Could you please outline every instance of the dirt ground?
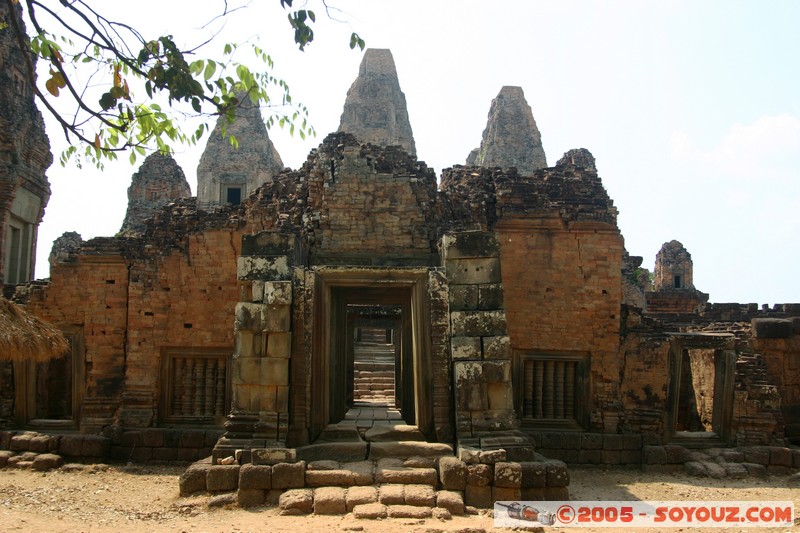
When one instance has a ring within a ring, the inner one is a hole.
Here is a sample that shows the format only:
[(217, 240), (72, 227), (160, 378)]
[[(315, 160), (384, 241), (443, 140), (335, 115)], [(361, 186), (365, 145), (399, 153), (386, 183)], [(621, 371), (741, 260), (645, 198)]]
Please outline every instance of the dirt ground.
[[(389, 533), (411, 531), (472, 533), (509, 530), (493, 529), (493, 520), (490, 512), (446, 520), (411, 520), (407, 519), (359, 520), (350, 515), (329, 517), (312, 516), (294, 517), (279, 516), (275, 507), (215, 509), (207, 508), (208, 496), (178, 497), (178, 477), (183, 469), (179, 467), (105, 466), (85, 466), (69, 465), (63, 469), (46, 473), (11, 469), (0, 470), (0, 531), (73, 532), (250, 532), (356, 531)], [(800, 488), (788, 486), (788, 476), (771, 476), (765, 479), (741, 480), (694, 478), (672, 474), (646, 474), (638, 470), (570, 468), (572, 500), (711, 500), (794, 501), (796, 516), (800, 510)], [(800, 517), (792, 528), (716, 528), (712, 531), (800, 531)], [(613, 531), (609, 528), (565, 528), (558, 531)], [(701, 531), (695, 528), (674, 528), (670, 531)], [(633, 529), (615, 529), (629, 532)]]

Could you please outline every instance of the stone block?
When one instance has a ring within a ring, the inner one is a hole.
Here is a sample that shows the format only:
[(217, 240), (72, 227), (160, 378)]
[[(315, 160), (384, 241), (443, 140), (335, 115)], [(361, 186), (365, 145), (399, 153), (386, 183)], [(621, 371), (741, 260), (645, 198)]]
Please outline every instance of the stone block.
[(481, 337), (451, 337), (450, 341), (451, 345), (451, 351), (452, 359), (461, 359), (478, 360), (482, 358), (481, 345)]
[(552, 432), (540, 434), (540, 442), (538, 448), (545, 449), (559, 449), (563, 448), (563, 437), (562, 433)]
[(431, 485), (408, 484), (404, 488), (404, 501), (406, 505), (423, 506), (432, 507), (435, 505), (436, 497), (435, 491)]
[(211, 492), (223, 492), (236, 490), (238, 486), (239, 474), (240, 465), (213, 465), (207, 470), (206, 481), (207, 490)]
[(755, 338), (772, 339), (778, 339), (791, 338), (793, 331), (793, 327), (792, 320), (775, 318), (755, 318), (751, 320), (752, 331)]
[(268, 281), (264, 283), (264, 290), (263, 299), (264, 303), (271, 305), (279, 304), (280, 305), (290, 305), (292, 302), (292, 281)]
[(793, 466), (792, 456), (792, 452), (789, 448), (779, 447), (769, 447), (769, 464), (777, 466), (785, 466), (789, 467)]
[(291, 270), (289, 257), (285, 256), (269, 257), (249, 257), (241, 256), (237, 258), (237, 278), (240, 280), (273, 280), (278, 281), (291, 279)]
[(480, 486), (488, 486), (492, 483), (494, 476), (492, 465), (482, 464), (469, 464), (467, 467), (467, 477), (466, 481), (467, 485)]
[(545, 501), (545, 487), (531, 487), (529, 488), (521, 488), (521, 499), (525, 501)]
[(520, 464), (520, 486), (523, 488), (539, 488), (547, 486), (547, 471), (546, 464), (541, 462), (524, 462)]
[(58, 453), (63, 456), (72, 457), (77, 457), (81, 456), (82, 449), (83, 435), (64, 435), (60, 438)]
[(287, 305), (271, 305), (266, 309), (264, 317), (264, 330), (270, 333), (277, 332), (287, 332), (291, 330), (291, 306)]
[(267, 357), (283, 358), (289, 358), (291, 354), (291, 341), (292, 337), (290, 332), (273, 332), (268, 334), (266, 352)]
[(10, 448), (11, 437), (14, 435), (14, 432), (5, 430), (0, 430), (0, 450), (9, 450)]
[(240, 507), (245, 508), (254, 507), (262, 505), (265, 503), (266, 491), (262, 489), (244, 489), (240, 488), (237, 492), (237, 503)]
[(206, 481), (211, 465), (207, 463), (193, 463), (178, 477), (178, 484), (181, 496), (187, 496), (196, 492), (204, 492), (206, 489)]
[(464, 497), (466, 505), (473, 506), (479, 508), (489, 508), (493, 506), (492, 493), (492, 487), (488, 485), (482, 486), (467, 484)]
[[(248, 332), (264, 330), (264, 316), (267, 305), (247, 302), (237, 302), (235, 309), (235, 327), (238, 332)], [(248, 351), (252, 350), (252, 338), (248, 337), (246, 342), (241, 341), (237, 343), (237, 352), (241, 356), (247, 357), (253, 355)]]
[(488, 336), (482, 338), (483, 356), (486, 359), (511, 359), (510, 338), (506, 335), (501, 335), (499, 336)]
[(59, 455), (48, 453), (43, 453), (36, 456), (31, 465), (32, 470), (45, 471), (58, 468), (64, 465), (64, 459)]
[(663, 446), (643, 446), (643, 463), (648, 465), (665, 464), (667, 463), (667, 453)]
[(453, 450), (450, 445), (443, 443), (434, 443), (411, 441), (406, 441), (402, 442), (375, 442), (370, 444), (370, 459), (376, 460), (383, 458), (404, 458), (416, 456), (423, 457), (432, 457), (453, 456)]
[(48, 453), (50, 445), (50, 440), (49, 436), (45, 435), (33, 435), (28, 441), (28, 450), (33, 452), (40, 453)]
[(272, 487), (275, 489), (299, 488), (305, 486), (305, 462), (301, 461), (296, 463), (279, 463), (272, 466)]
[(387, 509), (386, 505), (379, 503), (367, 503), (356, 505), (352, 510), (354, 518), (359, 519), (383, 519), (387, 517)]
[(745, 462), (740, 464), (747, 470), (748, 476), (759, 478), (765, 478), (767, 475), (767, 471), (765, 466), (761, 464)]
[[(297, 453), (295, 448), (254, 448), (252, 451), (252, 459), (253, 464), (262, 465), (275, 465), (279, 463), (294, 463), (297, 459)], [(288, 488), (286, 487), (275, 487), (278, 488)]]
[(359, 505), (374, 503), (378, 502), (378, 491), (376, 487), (372, 486), (355, 486), (347, 489), (345, 500), (346, 508), (348, 512), (352, 512), (355, 507)]
[(289, 358), (276, 358), (268, 357), (261, 360), (260, 371), (260, 384), (271, 386), (289, 386)]
[(422, 507), (407, 505), (392, 505), (387, 507), (387, 517), (392, 518), (406, 518), (421, 519), (430, 518), (432, 515), (432, 509), (429, 507)]
[(157, 428), (147, 428), (141, 431), (141, 445), (149, 447), (164, 447), (164, 430)]
[(690, 460), (690, 456), (689, 451), (685, 448), (681, 446), (669, 444), (662, 446), (666, 453), (666, 458), (667, 464), (682, 464)]
[(478, 310), (478, 286), (474, 285), (451, 285), (449, 288), (449, 307), (451, 311), (455, 311)]
[(522, 480), (522, 468), (520, 463), (512, 462), (497, 462), (494, 467), (494, 487), (515, 488), (520, 488)]
[(623, 449), (620, 453), (620, 464), (625, 464), (630, 465), (637, 464), (641, 464), (642, 460), (642, 452), (639, 450), (627, 450)]
[(504, 449), (499, 449), (497, 450), (484, 450), (479, 453), (479, 459), (482, 464), (494, 465), (495, 463), (506, 461), (507, 459), (506, 453)]
[(602, 464), (607, 465), (619, 465), (621, 462), (621, 450), (607, 450), (605, 449), (601, 451), (601, 460)]
[(110, 446), (110, 439), (97, 435), (85, 435), (82, 442), (81, 453), (82, 457), (103, 458), (107, 457)]
[(566, 464), (561, 461), (555, 460), (549, 460), (545, 462), (547, 474), (546, 472), (547, 480), (547, 487), (567, 487), (569, 484), (569, 473)]
[(460, 516), (464, 514), (465, 510), (463, 494), (462, 492), (447, 490), (441, 490), (436, 493), (436, 507), (446, 509), (453, 515)]
[(230, 492), (228, 493), (224, 493), (218, 494), (211, 496), (208, 500), (207, 506), (210, 508), (220, 508), (231, 507), (237, 503), (237, 492)]
[(322, 487), (314, 490), (314, 505), (313, 503), (314, 514), (321, 515), (341, 515), (346, 513), (346, 506), (345, 502), (346, 490), (340, 487)]
[(404, 486), (400, 484), (382, 484), (378, 490), (378, 500), (381, 504), (389, 505), (404, 504)]
[(602, 464), (602, 450), (598, 449), (581, 449), (578, 453), (578, 464)]
[(160, 448), (151, 448), (152, 459), (155, 461), (174, 461), (178, 460), (178, 453), (179, 449), (173, 448), (160, 447)]
[(442, 238), (442, 246), (443, 254), (445, 259), (477, 258), (486, 257), (495, 257), (499, 256), (499, 243), (496, 236), (493, 232), (475, 231), (467, 231), (444, 235)]
[(281, 515), (293, 515), (310, 514), (313, 510), (313, 490), (301, 488), (284, 491), (280, 496), (278, 504)]
[(544, 489), (544, 500), (549, 501), (566, 501), (570, 500), (569, 491), (568, 487), (565, 486), (561, 487), (553, 487), (549, 486)]
[(451, 317), (452, 335), (456, 336), (498, 336), (507, 334), (507, 326), (505, 312), (501, 310), (495, 310), (493, 311), (453, 311), (450, 313)]
[(241, 466), (239, 473), (239, 489), (272, 489), (272, 468), (268, 465), (245, 464)]
[(637, 434), (622, 434), (622, 450), (641, 450), (642, 446), (642, 436)]
[(8, 460), (15, 454), (9, 450), (0, 450), (0, 468), (4, 468), (7, 466)]
[(181, 433), (179, 446), (182, 448), (201, 448), (205, 446), (205, 430), (194, 430), (190, 429), (188, 430), (183, 430)]
[(503, 285), (498, 283), (499, 284), (483, 284), (478, 286), (478, 309), (483, 310), (489, 310), (504, 309), (504, 292)]
[(587, 450), (602, 449), (603, 445), (603, 434), (597, 433), (582, 433), (581, 450)]
[(766, 466), (770, 464), (770, 449), (765, 446), (750, 446), (741, 448), (741, 450), (744, 454), (745, 462), (758, 464)]
[(331, 457), (336, 457), (343, 461), (357, 461), (364, 460), (367, 455), (367, 443), (363, 441), (361, 442), (328, 442), (309, 445), (297, 449), (297, 458), (306, 461), (311, 461)]
[[(242, 256), (280, 256), (284, 255), (293, 258), (300, 255), (301, 244), (295, 235), (278, 231), (268, 231), (251, 234), (242, 235)], [(294, 260), (291, 264), (295, 264)]]
[(603, 450), (623, 450), (623, 436), (618, 434), (603, 434)]
[(467, 471), (467, 465), (462, 461), (454, 457), (441, 457), (438, 464), (439, 470), (439, 475), (442, 487), (447, 490), (456, 491), (463, 491), (466, 485)]
[(520, 488), (514, 488), (493, 486), (492, 489), (492, 499), (494, 502), (499, 501), (520, 501), (522, 497)]

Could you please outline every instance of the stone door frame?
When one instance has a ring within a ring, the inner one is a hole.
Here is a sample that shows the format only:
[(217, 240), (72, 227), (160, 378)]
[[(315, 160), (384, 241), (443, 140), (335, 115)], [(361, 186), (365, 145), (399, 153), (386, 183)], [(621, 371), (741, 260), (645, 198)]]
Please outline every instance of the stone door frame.
[(327, 424), (338, 422), (337, 417), (342, 416), (347, 396), (345, 388), (347, 381), (346, 307), (348, 303), (395, 304), (403, 306), (404, 323), (403, 336), (404, 351), (408, 354), (402, 369), (401, 408), (405, 407), (404, 419), (412, 409), (414, 417), (406, 422), (417, 426), (423, 434), (431, 435), (433, 427), (432, 382), (430, 359), (430, 319), (428, 295), (428, 268), (377, 268), (323, 267), (315, 270), (312, 355), (311, 360), (310, 437), (312, 442)]
[(663, 443), (680, 441), (680, 432), (675, 431), (680, 400), (681, 374), (683, 359), (683, 351), (690, 349), (713, 349), (715, 374), (714, 379), (714, 395), (712, 407), (712, 432), (701, 438), (716, 439), (727, 444), (731, 439), (731, 429), (733, 412), (736, 353), (733, 347), (733, 334), (702, 333), (672, 333), (669, 355), (669, 391)]

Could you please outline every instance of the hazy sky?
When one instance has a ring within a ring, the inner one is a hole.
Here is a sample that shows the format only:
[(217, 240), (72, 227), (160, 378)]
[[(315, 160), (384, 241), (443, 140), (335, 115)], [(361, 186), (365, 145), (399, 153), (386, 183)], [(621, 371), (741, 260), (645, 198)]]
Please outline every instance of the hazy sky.
[[(469, 152), (479, 144), (491, 101), (505, 84), (522, 86), (540, 130), (550, 166), (569, 148), (587, 147), (596, 158), (598, 171), (619, 212), (619, 224), (629, 253), (645, 257), (643, 266), (652, 269), (656, 253), (664, 242), (677, 238), (693, 256), (695, 287), (710, 294), (711, 302), (800, 303), (800, 59), (800, 2), (794, 0), (576, 1), (423, 1), (329, 0), (343, 12), (331, 14), (344, 22), (328, 21), (317, 4), (317, 40), (303, 53), (293, 48), (291, 31), (277, 0), (261, 0), (229, 17), (218, 43), (256, 39), (275, 61), (275, 74), (289, 82), (294, 99), (308, 106), (318, 137), (304, 142), (276, 128), (269, 133), (285, 164), (296, 169), (326, 134), (337, 129), (347, 89), (357, 75), (361, 54), (347, 48), (349, 32), (356, 30), (372, 48), (391, 48), (406, 98), (419, 158), (437, 171), (464, 162)], [(37, 277), (47, 276), (47, 257), (52, 241), (64, 231), (78, 231), (85, 239), (116, 234), (124, 218), (131, 175), (138, 169), (125, 162), (107, 165), (104, 173), (54, 165), (48, 172), (53, 192), (39, 235)], [(207, 37), (208, 29), (197, 29), (215, 13), (209, 0), (200, 14), (192, 1), (153, 2), (146, 0), (131, 15), (129, 4), (118, 3), (121, 21), (142, 15), (140, 27), (153, 34), (172, 33), (179, 43), (195, 44)], [(194, 192), (201, 146), (175, 154)], [(66, 144), (58, 128), (47, 126), (56, 159)], [(216, 47), (204, 52), (216, 56)]]

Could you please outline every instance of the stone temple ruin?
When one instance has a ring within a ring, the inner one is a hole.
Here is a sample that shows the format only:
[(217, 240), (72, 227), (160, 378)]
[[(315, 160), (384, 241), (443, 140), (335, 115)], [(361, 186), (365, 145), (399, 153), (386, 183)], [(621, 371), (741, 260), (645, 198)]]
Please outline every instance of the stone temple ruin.
[(241, 150), (212, 135), (198, 169), (198, 197), (189, 197), (184, 175), (171, 158), (152, 154), (133, 177), (128, 214), (118, 236), (87, 240), (68, 233), (54, 244), (50, 279), (17, 284), (7, 274), (5, 294), (63, 330), (72, 346), (62, 359), (37, 365), (0, 363), (0, 445), (12, 465), (23, 451), (127, 461), (196, 461), (182, 478), (181, 491), (235, 491), (240, 505), (256, 505), (279, 497), (286, 512), (345, 512), (362, 503), (434, 505), (462, 513), (465, 505), (488, 506), (497, 499), (568, 499), (568, 464), (639, 465), (650, 470), (683, 469), (698, 475), (738, 477), (800, 468), (800, 305), (709, 304), (707, 295), (695, 289), (690, 255), (677, 240), (665, 244), (657, 258), (654, 280), (625, 249), (614, 204), (605, 191), (589, 150), (571, 150), (549, 168), (533, 116), (520, 87), (504, 87), (492, 103), (481, 146), (439, 177), (414, 155), (416, 146), (390, 51), (368, 50), (345, 103), (340, 130), (327, 136), (299, 169), (283, 169), (262, 122), (249, 112), (236, 123)]

